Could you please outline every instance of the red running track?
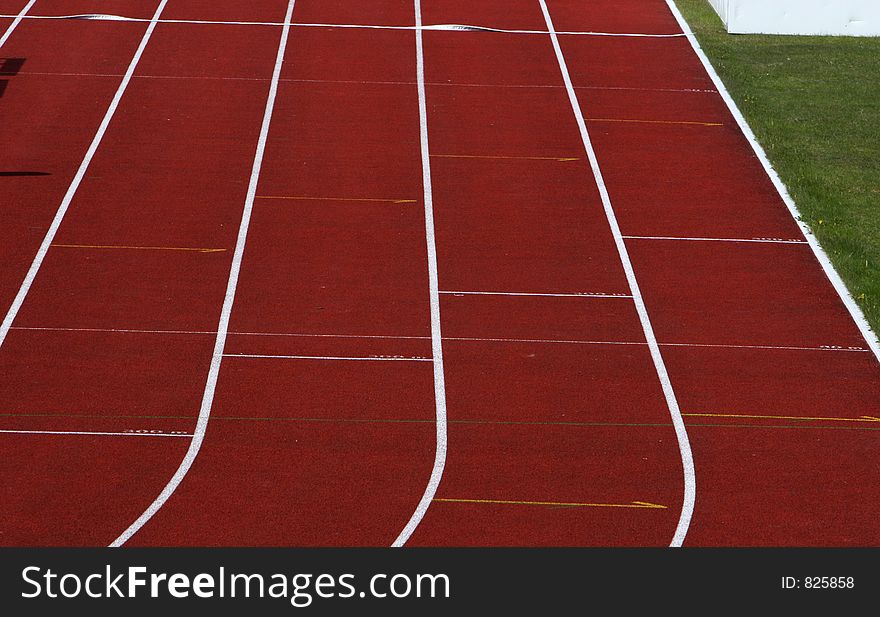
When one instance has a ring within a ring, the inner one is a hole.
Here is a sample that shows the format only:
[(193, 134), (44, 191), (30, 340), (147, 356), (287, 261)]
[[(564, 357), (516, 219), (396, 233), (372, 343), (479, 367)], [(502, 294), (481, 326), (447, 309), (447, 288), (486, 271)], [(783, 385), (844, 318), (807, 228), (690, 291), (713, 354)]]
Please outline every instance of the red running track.
[[(11, 325), (0, 347), (0, 545), (306, 545), (670, 545), (880, 545), (876, 516), (880, 364), (686, 37), (559, 36), (560, 49), (608, 194), (603, 202), (539, 0), (431, 1), (421, 8), (424, 25), (466, 24), (537, 33), (430, 30), (415, 34), (417, 3), (296, 0), (293, 23), (387, 26), (378, 28), (172, 23), (166, 20), (283, 23), (289, 2), (168, 0), (154, 29), (142, 22), (22, 19), (0, 50), (0, 62), (12, 59), (0, 100), (0, 301)], [(557, 32), (682, 34), (664, 0), (545, 1)], [(29, 16), (100, 13), (150, 19), (160, 0), (37, 0)], [(696, 497), (691, 517), (682, 451), (693, 449)], [(424, 52), (425, 115), (420, 114), (417, 39)], [(0, 13), (15, 16), (28, 2), (0, 0)], [(658, 346), (640, 318), (635, 279)], [(122, 94), (104, 132), (98, 130), (117, 93)], [(148, 35), (130, 82), (122, 77)], [(55, 217), (72, 184), (76, 188), (62, 219)], [(439, 436), (447, 448), (444, 466), (434, 459)], [(52, 244), (28, 278), (49, 230)], [(272, 75), (280, 45), (286, 41), (278, 80)], [(676, 435), (676, 400), (688, 440)], [(86, 167), (83, 162), (96, 134), (103, 135)], [(231, 273), (238, 275), (233, 297), (226, 292)], [(609, 225), (609, 205), (623, 237)]]

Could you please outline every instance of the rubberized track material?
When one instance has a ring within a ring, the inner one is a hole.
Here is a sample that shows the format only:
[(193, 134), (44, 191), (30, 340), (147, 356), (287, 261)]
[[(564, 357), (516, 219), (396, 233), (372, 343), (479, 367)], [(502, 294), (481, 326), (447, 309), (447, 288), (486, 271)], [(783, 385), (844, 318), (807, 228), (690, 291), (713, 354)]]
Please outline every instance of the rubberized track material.
[(384, 0), (377, 2), (146, 0), (0, 0), (0, 301), (4, 318), (0, 342), (0, 545), (595, 545), (610, 546), (879, 545), (877, 448), (880, 438), (880, 371), (877, 342), (791, 203), (671, 2), (660, 0)]

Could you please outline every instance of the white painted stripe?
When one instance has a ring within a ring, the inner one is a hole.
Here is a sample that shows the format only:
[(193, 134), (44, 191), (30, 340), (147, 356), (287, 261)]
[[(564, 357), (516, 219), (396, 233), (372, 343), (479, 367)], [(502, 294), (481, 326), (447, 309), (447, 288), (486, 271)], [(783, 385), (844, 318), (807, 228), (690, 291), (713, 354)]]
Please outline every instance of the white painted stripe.
[(433, 358), (393, 356), (368, 356), (364, 357), (342, 356), (319, 356), (297, 355), (279, 355), (257, 354), (224, 354), (224, 357), (246, 358), (259, 359), (291, 359), (314, 360), (341, 361), (404, 361), (427, 362), (433, 362)]
[(12, 34), (23, 20), (27, 17), (28, 13), (35, 4), (36, 0), (30, 0), (18, 14), (13, 16), (11, 15), (5, 15), (2, 17), (13, 18), (13, 21), (0, 38), (0, 48), (2, 48)]
[(439, 282), (434, 222), (432, 183), (428, 134), (424, 52), (422, 29), (421, 0), (414, 0), (416, 64), (420, 130), (421, 157), (423, 176), (425, 223), (431, 319), (431, 335), (433, 359), (436, 418), (436, 442), (435, 457), (431, 473), (423, 495), (411, 517), (391, 546), (398, 547), (404, 546), (423, 519), (435, 496), (444, 472), (448, 447), (446, 398), (441, 323)]
[(290, 24), (296, 0), (290, 0), (288, 6), (277, 52), (271, 84), (269, 90), (246, 197), (215, 342), (213, 355), (201, 403), (197, 425), (187, 453), (176, 472), (157, 498), (132, 525), (123, 532), (110, 546), (115, 547), (121, 546), (143, 527), (162, 507), (174, 493), (189, 471), (201, 448), (208, 425), (226, 342), (230, 317), (233, 306), (252, 213), (261, 171), (281, 73), (290, 30)]
[[(168, 24), (254, 26), (289, 26), (300, 28), (374, 29), (378, 30), (419, 31), (461, 31), (470, 32), (475, 31), (512, 34), (547, 35), (547, 31), (522, 29), (507, 29), (465, 24), (444, 24), (405, 26), (374, 24), (352, 24), (301, 22), (286, 24), (278, 22), (167, 19), (160, 22)], [(76, 14), (74, 15), (34, 15), (26, 18), (40, 20), (80, 20), (103, 21), (143, 22), (148, 20), (141, 18), (134, 18), (111, 14)], [(650, 38), (671, 39), (685, 37), (683, 33), (637, 33), (586, 31), (559, 31), (559, 35), (637, 38)], [(0, 14), (0, 18), (12, 16)]]
[(773, 238), (754, 238), (748, 239), (726, 238), (690, 237), (658, 236), (640, 236), (628, 235), (623, 237), (627, 239), (652, 240), (685, 241), (717, 242), (734, 243), (756, 243), (779, 244), (809, 244), (804, 240)]
[(155, 29), (168, 0), (162, 0), (155, 12), (102, 121), (66, 193), (27, 273), (0, 327), (0, 346), (1, 348), (14, 321), (24, 302), (73, 199), (107, 130), (110, 123), (131, 80), (133, 74)]
[(736, 121), (795, 221), (800, 228), (829, 280), (840, 297), (876, 358), (880, 361), (880, 341), (869, 325), (861, 309), (851, 294), (810, 228), (803, 220), (795, 202), (770, 162), (764, 150), (718, 74), (701, 48), (694, 34), (673, 0), (666, 0), (667, 4), (690, 42), (692, 47)]
[(677, 526), (670, 546), (681, 546), (685, 540), (694, 509), (696, 493), (696, 480), (692, 453), (688, 436), (676, 396), (667, 371), (633, 268), (587, 128), (577, 94), (573, 86), (566, 62), (545, 0), (538, 0), (541, 6), (569, 98), (605, 211), (632, 294), (633, 298), (670, 413), (677, 437), (683, 468), (684, 491), (682, 508)]
[(187, 438), (192, 437), (192, 434), (182, 433), (167, 433), (145, 432), (104, 432), (82, 431), (50, 431), (28, 430), (11, 430), (1, 429), (0, 434), (42, 435), (71, 436), (108, 436), (131, 437), (174, 437)]
[(632, 296), (620, 293), (594, 293), (586, 292), (564, 293), (540, 293), (518, 292), (475, 291), (440, 291), (439, 294), (454, 295), (479, 295), (504, 296), (565, 297), (604, 298), (631, 298)]

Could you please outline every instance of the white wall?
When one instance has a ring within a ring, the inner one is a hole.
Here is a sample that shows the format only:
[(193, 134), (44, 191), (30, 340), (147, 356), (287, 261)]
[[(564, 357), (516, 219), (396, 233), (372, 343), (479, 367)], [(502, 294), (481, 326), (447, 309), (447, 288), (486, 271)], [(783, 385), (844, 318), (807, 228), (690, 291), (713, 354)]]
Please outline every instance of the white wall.
[(880, 36), (880, 0), (708, 0), (726, 23), (729, 33), (799, 34), (820, 35)]
[(721, 17), (723, 22), (726, 24), (728, 19), (728, 6), (729, 0), (709, 0), (709, 2), (715, 9)]

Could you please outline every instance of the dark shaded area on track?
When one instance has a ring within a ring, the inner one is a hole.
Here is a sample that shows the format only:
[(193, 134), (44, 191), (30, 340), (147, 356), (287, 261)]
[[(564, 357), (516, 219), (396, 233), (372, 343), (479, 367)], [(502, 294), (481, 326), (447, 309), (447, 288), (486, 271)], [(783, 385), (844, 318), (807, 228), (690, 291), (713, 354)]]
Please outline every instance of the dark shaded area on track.
[[(18, 74), (25, 62), (25, 58), (0, 58), (0, 77), (12, 77)], [(0, 79), (0, 97), (3, 96), (10, 82), (8, 79)]]
[(0, 76), (15, 76), (20, 72), (26, 61), (26, 58), (0, 58)]

